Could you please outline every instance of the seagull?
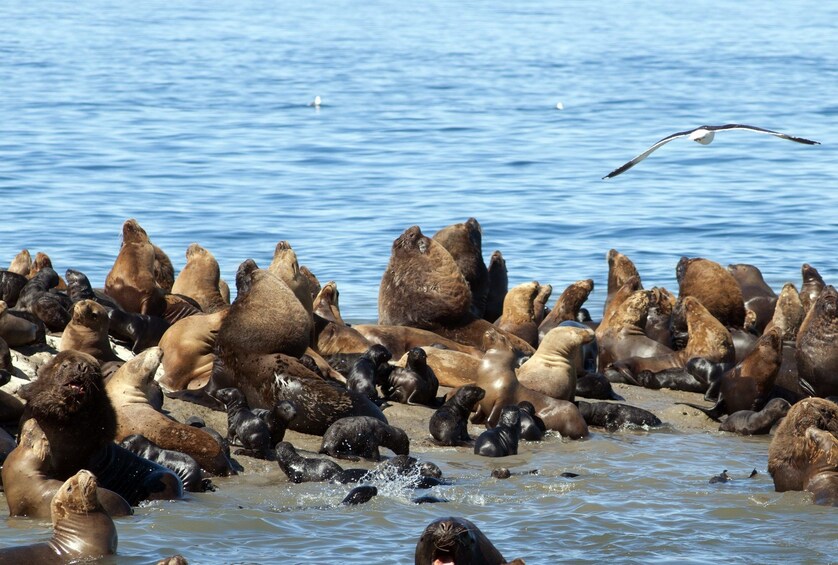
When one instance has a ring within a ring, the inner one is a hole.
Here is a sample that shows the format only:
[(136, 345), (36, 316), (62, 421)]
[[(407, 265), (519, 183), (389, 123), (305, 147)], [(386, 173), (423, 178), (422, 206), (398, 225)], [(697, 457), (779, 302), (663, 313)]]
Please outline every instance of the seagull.
[(321, 97), (318, 95), (316, 95), (313, 101), (308, 104), (308, 106), (318, 108), (321, 106)]
[(660, 140), (645, 151), (620, 167), (606, 175), (603, 179), (611, 178), (628, 170), (643, 160), (660, 147), (673, 140), (684, 137), (706, 146), (713, 141), (716, 131), (739, 129), (768, 134), (792, 141), (810, 145), (820, 144), (820, 142), (798, 137), (791, 136), (780, 132), (742, 124), (727, 124), (718, 126), (710, 126), (706, 125), (690, 130), (675, 133)]

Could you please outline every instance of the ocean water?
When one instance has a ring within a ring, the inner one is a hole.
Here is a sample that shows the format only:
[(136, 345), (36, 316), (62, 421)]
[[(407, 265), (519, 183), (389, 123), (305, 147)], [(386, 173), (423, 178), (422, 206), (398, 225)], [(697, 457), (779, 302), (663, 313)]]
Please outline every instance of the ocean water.
[[(279, 240), (290, 240), (300, 259), (323, 281), (336, 280), (347, 321), (375, 321), (378, 285), (394, 238), (414, 223), (427, 233), (474, 216), (483, 226), (484, 256), (499, 248), (507, 259), (511, 285), (534, 279), (560, 290), (577, 279), (594, 278), (597, 287), (588, 304), (596, 318), (605, 295), (607, 250), (614, 247), (634, 260), (645, 284), (676, 288), (673, 269), (682, 255), (756, 264), (776, 291), (788, 280), (799, 285), (801, 263), (814, 264), (828, 283), (836, 281), (838, 74), (838, 5), (826, 2), (521, 2), (205, 2), (79, 3), (4, 1), (0, 7), (0, 265), (24, 248), (49, 253), (57, 270), (80, 269), (100, 286), (118, 252), (122, 221), (135, 217), (180, 268), (191, 241), (212, 250), (231, 284), (238, 264), (249, 256), (266, 267)], [(596, 435), (585, 443), (550, 442), (526, 448), (512, 463), (540, 468), (544, 473), (498, 484), (487, 478), (489, 464), (461, 451), (427, 453), (457, 480), (445, 505), (415, 507), (395, 493), (362, 508), (323, 508), (340, 494), (335, 487), (288, 485), (278, 476), (245, 478), (188, 502), (153, 505), (120, 524), (119, 562), (144, 563), (179, 549), (196, 562), (409, 562), (421, 528), (439, 515), (465, 515), (480, 525), (509, 558), (521, 556), (531, 563), (566, 561), (671, 561), (826, 562), (836, 560), (838, 513), (811, 505), (800, 493), (775, 494), (765, 471), (767, 441), (697, 434), (626, 432)], [(606, 181), (600, 178), (671, 132), (724, 123), (752, 124), (823, 142), (809, 147), (748, 131), (721, 132), (710, 147), (676, 139), (625, 174)], [(747, 474), (754, 466), (764, 472), (757, 479), (707, 486), (707, 478), (725, 468)], [(36, 530), (13, 520), (0, 533), (2, 544), (30, 540)], [(584, 475), (575, 481), (557, 477), (568, 467)], [(318, 94), (320, 108), (307, 105)]]

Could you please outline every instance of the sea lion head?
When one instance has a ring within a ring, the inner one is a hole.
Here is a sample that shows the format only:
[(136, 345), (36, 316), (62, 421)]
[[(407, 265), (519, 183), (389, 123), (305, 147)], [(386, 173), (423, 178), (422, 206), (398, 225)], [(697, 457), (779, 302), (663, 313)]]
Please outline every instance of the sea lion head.
[(125, 363), (110, 377), (109, 383), (109, 387), (118, 385), (138, 389), (147, 397), (151, 387), (156, 387), (157, 385), (154, 379), (155, 374), (162, 360), (163, 354), (163, 350), (159, 347), (150, 347)]
[(83, 469), (65, 481), (54, 496), (51, 505), (53, 527), (61, 520), (72, 514), (86, 514), (103, 509), (97, 495), (97, 479), (90, 471)]
[(104, 329), (106, 332), (109, 322), (108, 313), (104, 306), (90, 299), (86, 299), (75, 303), (72, 313), (72, 322), (76, 324), (96, 330)]
[(237, 301), (247, 295), (252, 288), (253, 280), (253, 275), (259, 268), (255, 261), (250, 258), (242, 262), (238, 268), (236, 273)]
[[(392, 359), (392, 355), (386, 347), (380, 344), (374, 344), (362, 355), (366, 357), (377, 366), (388, 362)], [(411, 361), (411, 356), (408, 354), (408, 365)], [(422, 354), (426, 357), (425, 353), (422, 349)]]
[(501, 333), (492, 327), (488, 329), (484, 332), (482, 343), (482, 350), (487, 351), (490, 349), (503, 349), (511, 351), (513, 350), (513, 346), (507, 336)]
[(838, 438), (829, 432), (813, 426), (806, 429), (805, 438), (811, 442), (816, 449), (813, 455), (812, 463), (818, 472), (827, 471), (838, 471)]
[(420, 373), (426, 369), (427, 365), (427, 353), (420, 347), (414, 347), (409, 350), (407, 354), (407, 360), (406, 362), (407, 366), (418, 373)]
[(459, 403), (466, 407), (471, 407), (472, 412), (477, 409), (477, 405), (485, 396), (485, 390), (475, 385), (470, 384), (460, 387), (457, 391), (455, 396), (457, 397)]
[(835, 322), (836, 315), (838, 315), (838, 291), (831, 285), (829, 285), (824, 288), (815, 304), (816, 311), (814, 315), (827, 319), (831, 323)]
[(19, 395), (28, 401), (27, 405), (36, 419), (66, 421), (89, 407), (97, 407), (99, 397), (103, 397), (109, 403), (105, 394), (103, 380), (99, 364), (95, 358), (88, 354), (73, 350), (67, 350), (58, 353), (55, 357), (41, 367), (38, 372), (38, 379), (20, 388)]
[(422, 534), (416, 548), (416, 557), (415, 561), (417, 564), (472, 563), (475, 555), (479, 555), (477, 527), (469, 521), (461, 518), (439, 518), (428, 525)]
[(521, 409), (517, 406), (506, 406), (502, 408), (500, 417), (497, 424), (514, 428), (520, 426), (520, 413)]
[(123, 245), (131, 243), (150, 243), (149, 238), (147, 233), (135, 219), (129, 219), (124, 222), (122, 232)]
[(187, 262), (193, 259), (196, 259), (210, 254), (207, 250), (197, 243), (191, 243), (186, 250), (185, 255)]
[(398, 237), (394, 241), (392, 248), (393, 254), (397, 254), (401, 251), (417, 251), (422, 254), (426, 254), (431, 249), (431, 239), (423, 235), (419, 226), (415, 225), (407, 229)]

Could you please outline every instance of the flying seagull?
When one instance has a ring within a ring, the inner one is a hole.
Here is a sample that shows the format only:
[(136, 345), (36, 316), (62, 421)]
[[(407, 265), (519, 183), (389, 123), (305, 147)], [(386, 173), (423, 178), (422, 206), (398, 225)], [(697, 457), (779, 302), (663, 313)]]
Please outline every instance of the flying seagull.
[(803, 138), (791, 136), (783, 133), (748, 125), (740, 124), (728, 124), (719, 126), (710, 126), (706, 125), (690, 130), (675, 133), (660, 140), (645, 151), (620, 167), (606, 175), (603, 179), (611, 178), (620, 174), (628, 170), (643, 160), (660, 147), (677, 138), (686, 137), (703, 145), (708, 145), (713, 141), (716, 131), (739, 129), (768, 134), (792, 141), (810, 145), (820, 144), (819, 142)]

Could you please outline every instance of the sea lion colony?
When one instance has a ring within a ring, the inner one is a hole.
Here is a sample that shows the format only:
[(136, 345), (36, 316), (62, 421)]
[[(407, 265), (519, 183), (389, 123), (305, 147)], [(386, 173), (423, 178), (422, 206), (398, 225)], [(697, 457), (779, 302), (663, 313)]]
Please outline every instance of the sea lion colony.
[[(232, 302), (214, 255), (194, 242), (186, 251), (186, 264), (176, 277), (171, 261), (134, 219), (124, 222), (122, 246), (102, 289), (93, 288), (84, 273), (68, 269), (63, 280), (42, 252), (35, 266), (25, 249), (0, 274), (0, 373), (12, 392), (0, 391), (3, 484), (12, 515), (48, 516), (63, 483), (86, 468), (98, 474), (98, 505), (113, 515), (126, 515), (140, 499), (180, 497), (185, 468), (202, 468), (203, 481), (191, 479), (190, 490), (212, 490), (210, 476), (230, 475), (242, 470), (223, 439), (210, 429), (179, 422), (161, 412), (162, 395), (230, 412), (230, 434), (248, 453), (275, 460), (293, 482), (320, 480), (359, 481), (368, 470), (343, 468), (329, 459), (300, 457), (290, 443), (281, 443), (285, 429), (326, 437), (322, 454), (378, 459), (380, 446), (407, 457), (410, 440), (402, 430), (388, 425), (385, 410), (394, 401), (442, 409), (427, 421), (434, 441), (493, 456), (516, 452), (521, 417), (572, 440), (586, 438), (590, 427), (657, 426), (661, 420), (643, 409), (618, 403), (610, 383), (703, 392), (708, 404), (696, 407), (720, 422), (722, 430), (745, 434), (773, 433), (768, 466), (777, 490), (809, 490), (815, 503), (833, 505), (838, 498), (838, 404), (838, 292), (805, 263), (800, 292), (789, 282), (778, 297), (753, 265), (722, 266), (707, 258), (682, 258), (675, 268), (679, 289), (645, 288), (633, 262), (615, 249), (608, 252), (608, 294), (600, 321), (594, 322), (582, 306), (595, 285), (591, 279), (574, 282), (548, 307), (552, 286), (534, 281), (509, 289), (505, 262), (499, 250), (484, 264), (480, 223), (471, 218), (428, 237), (415, 225), (396, 238), (379, 290), (379, 324), (351, 326), (342, 319), (336, 282), (322, 283), (299, 262), (290, 244), (281, 241), (267, 270), (246, 259), (236, 273), (237, 298)], [(139, 443), (138, 434), (155, 448), (180, 453), (172, 470), (165, 467), (171, 455), (153, 463), (117, 445)], [(470, 410), (472, 424), (503, 425), (492, 438), (510, 435), (500, 450), (496, 439), (473, 443), (464, 424)], [(125, 345), (137, 356), (125, 364), (112, 350), (111, 341)], [(61, 335), (58, 355), (46, 345), (46, 335)], [(27, 363), (32, 367), (14, 367), (9, 349)], [(434, 525), (437, 535), (451, 536), (451, 525)], [(447, 387), (449, 401), (437, 396), (437, 387)], [(120, 482), (114, 479), (113, 464), (123, 469)], [(419, 542), (416, 557), (428, 554)], [(33, 469), (39, 479), (26, 482)]]

